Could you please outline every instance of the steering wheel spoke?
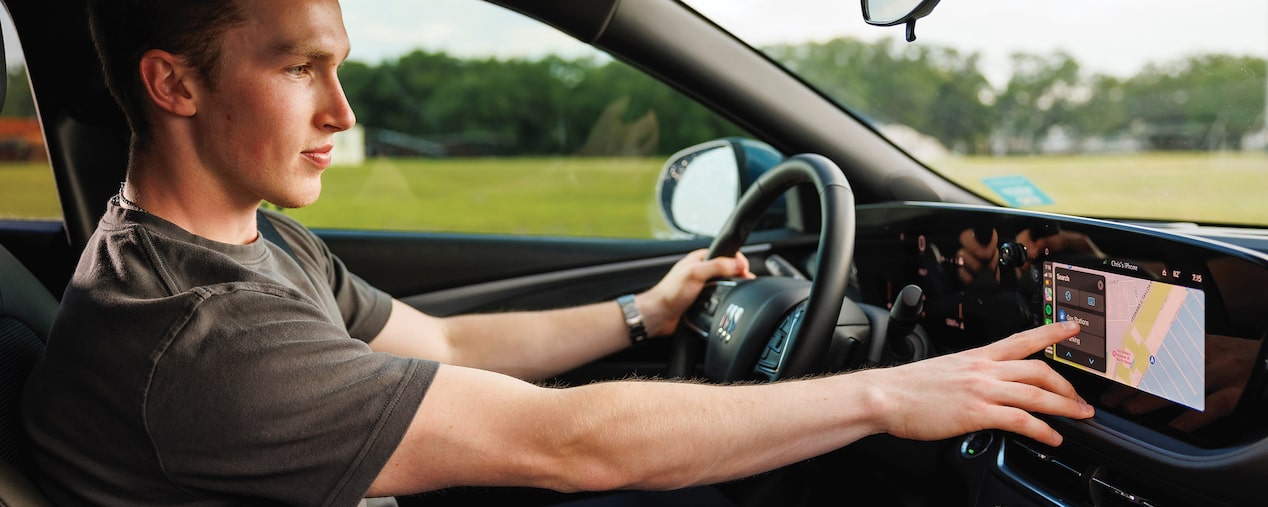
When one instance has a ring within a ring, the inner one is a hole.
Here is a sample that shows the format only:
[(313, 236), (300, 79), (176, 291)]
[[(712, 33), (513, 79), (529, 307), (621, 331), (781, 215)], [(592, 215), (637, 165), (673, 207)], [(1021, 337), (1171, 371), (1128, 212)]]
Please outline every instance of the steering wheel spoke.
[[(784, 277), (764, 277), (737, 285), (720, 299), (718, 309), (714, 314), (709, 332), (704, 361), (705, 378), (726, 382), (744, 380), (753, 377), (754, 368), (764, 355), (770, 360), (771, 346), (775, 346), (781, 353), (791, 345), (792, 335), (786, 333), (772, 345), (772, 340), (780, 331), (780, 323), (809, 297), (810, 282)], [(779, 367), (777, 360), (775, 370)]]

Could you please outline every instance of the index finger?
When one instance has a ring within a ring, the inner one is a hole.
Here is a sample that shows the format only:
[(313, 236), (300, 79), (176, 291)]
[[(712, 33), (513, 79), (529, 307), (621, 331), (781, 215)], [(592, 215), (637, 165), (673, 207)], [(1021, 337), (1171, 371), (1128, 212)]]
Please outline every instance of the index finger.
[(1074, 336), (1079, 333), (1080, 327), (1077, 323), (1067, 321), (1050, 324), (1018, 333), (1004, 339), (983, 347), (983, 351), (990, 359), (998, 361), (1022, 359), (1040, 351), (1049, 346)]

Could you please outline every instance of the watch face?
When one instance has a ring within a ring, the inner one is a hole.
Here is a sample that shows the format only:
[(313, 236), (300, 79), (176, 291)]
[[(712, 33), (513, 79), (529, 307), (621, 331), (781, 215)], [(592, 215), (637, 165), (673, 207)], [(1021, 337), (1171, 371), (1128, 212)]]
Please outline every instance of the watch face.
[(616, 299), (623, 312), (631, 341), (638, 342), (648, 338), (644, 324), (642, 315), (636, 304), (634, 295), (625, 295)]

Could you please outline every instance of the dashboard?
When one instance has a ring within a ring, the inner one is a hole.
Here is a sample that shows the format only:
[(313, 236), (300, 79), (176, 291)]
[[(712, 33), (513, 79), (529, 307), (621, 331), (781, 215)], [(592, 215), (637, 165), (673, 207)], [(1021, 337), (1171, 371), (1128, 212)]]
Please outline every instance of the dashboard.
[(861, 303), (887, 309), (914, 284), (920, 293), (919, 336), (932, 355), (978, 346), (1022, 330), (1055, 321), (1075, 321), (1082, 332), (1037, 356), (1072, 382), (1083, 397), (1096, 407), (1098, 416), (1088, 421), (1050, 420), (1068, 440), (1056, 450), (1008, 435), (989, 433), (968, 435), (958, 449), (957, 468), (978, 486), (978, 505), (1248, 505), (1268, 497), (1268, 370), (1262, 345), (1268, 325), (1268, 256), (1246, 248), (1187, 235), (1127, 224), (1012, 209), (930, 203), (898, 203), (858, 206), (852, 297)]

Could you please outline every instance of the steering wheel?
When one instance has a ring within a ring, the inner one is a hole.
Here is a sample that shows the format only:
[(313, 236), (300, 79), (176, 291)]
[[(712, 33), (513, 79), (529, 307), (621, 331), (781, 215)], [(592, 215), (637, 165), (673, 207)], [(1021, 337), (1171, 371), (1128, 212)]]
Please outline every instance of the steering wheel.
[(845, 296), (854, 243), (854, 197), (848, 182), (836, 164), (821, 155), (802, 154), (787, 159), (759, 177), (739, 200), (735, 209), (709, 247), (707, 258), (735, 255), (747, 239), (763, 212), (786, 191), (800, 184), (813, 184), (817, 192), (822, 215), (820, 235), (812, 281), (772, 276), (754, 279), (726, 278), (712, 280), (683, 317), (683, 330), (676, 334), (668, 372), (671, 376), (688, 377), (695, 368), (695, 340), (705, 338), (704, 378), (723, 382), (765, 377), (770, 380), (801, 376), (822, 371)]

